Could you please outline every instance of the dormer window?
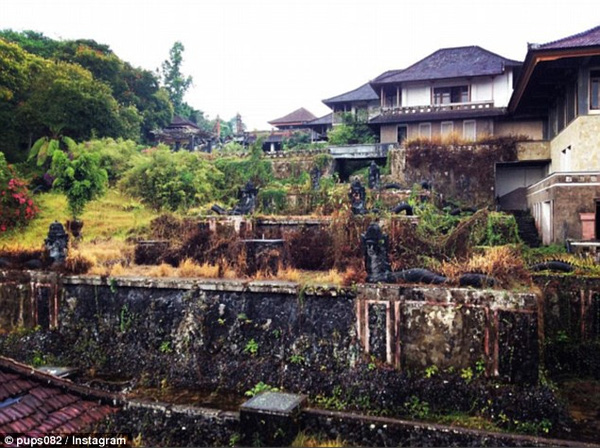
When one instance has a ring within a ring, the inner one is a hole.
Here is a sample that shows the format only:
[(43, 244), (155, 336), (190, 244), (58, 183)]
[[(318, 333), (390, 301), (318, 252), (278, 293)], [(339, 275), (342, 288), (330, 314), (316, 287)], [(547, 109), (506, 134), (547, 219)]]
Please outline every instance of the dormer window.
[(437, 87), (433, 89), (433, 104), (436, 105), (448, 104), (457, 103), (465, 103), (469, 102), (469, 88), (468, 84), (463, 86), (445, 87)]

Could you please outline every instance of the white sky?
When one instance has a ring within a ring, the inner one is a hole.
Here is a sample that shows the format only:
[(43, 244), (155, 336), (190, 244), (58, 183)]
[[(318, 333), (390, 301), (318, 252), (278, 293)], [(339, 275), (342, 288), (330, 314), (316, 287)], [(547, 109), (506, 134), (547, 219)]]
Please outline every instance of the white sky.
[(52, 38), (70, 39), (85, 38), (109, 45), (118, 56), (133, 65), (153, 70), (159, 67), (175, 41), (180, 41), (185, 45), (183, 72), (193, 77), (194, 84), (185, 97), (186, 101), (212, 118), (218, 114), (227, 120), (239, 112), (248, 129), (269, 129), (268, 120), (278, 118), (300, 107), (305, 107), (318, 117), (330, 111), (321, 101), (355, 88), (387, 70), (407, 67), (440, 48), (468, 45), (477, 45), (509, 58), (523, 60), (528, 42), (543, 43), (583, 31), (600, 24), (599, 0), (267, 0), (0, 0), (0, 29), (36, 30)]

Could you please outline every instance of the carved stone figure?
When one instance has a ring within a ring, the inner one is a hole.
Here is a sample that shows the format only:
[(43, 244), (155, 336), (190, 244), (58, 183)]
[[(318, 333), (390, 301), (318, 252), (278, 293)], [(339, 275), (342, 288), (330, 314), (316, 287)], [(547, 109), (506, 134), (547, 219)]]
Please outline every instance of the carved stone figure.
[(388, 238), (381, 230), (380, 226), (376, 223), (371, 223), (364, 234), (361, 235), (364, 256), (367, 273), (367, 282), (375, 283), (376, 282), (390, 282), (394, 280), (391, 277), (391, 268), (389, 263), (387, 250)]
[(240, 198), (238, 203), (231, 212), (232, 215), (245, 215), (249, 214), (253, 212), (256, 205), (256, 201), (258, 190), (253, 184), (251, 180), (249, 180), (240, 193)]
[(369, 172), (368, 185), (370, 189), (379, 189), (380, 187), (380, 169), (378, 165), (373, 161), (372, 161), (369, 168)]
[(64, 264), (68, 253), (68, 241), (69, 237), (62, 224), (56, 221), (50, 225), (48, 235), (45, 241), (45, 248), (48, 252), (50, 258), (53, 262), (54, 265), (59, 264)]
[(413, 283), (441, 284), (447, 281), (446, 277), (441, 276), (425, 269), (416, 268), (393, 272), (390, 265), (387, 250), (388, 238), (381, 230), (377, 223), (371, 223), (365, 233), (361, 236), (363, 251), (367, 273), (367, 282), (373, 283), (382, 282), (395, 283), (401, 281)]
[(315, 165), (310, 171), (311, 185), (313, 191), (318, 191), (320, 187), (320, 183), (321, 173), (320, 169)]
[(366, 192), (364, 187), (358, 179), (354, 179), (351, 184), (351, 189), (349, 193), (349, 198), (351, 202), (351, 209), (353, 214), (357, 215), (366, 214), (368, 211), (366, 207)]
[(258, 191), (250, 179), (245, 186), (240, 191), (238, 203), (232, 210), (228, 211), (216, 204), (215, 203), (210, 209), (221, 215), (245, 215), (250, 214), (255, 210)]

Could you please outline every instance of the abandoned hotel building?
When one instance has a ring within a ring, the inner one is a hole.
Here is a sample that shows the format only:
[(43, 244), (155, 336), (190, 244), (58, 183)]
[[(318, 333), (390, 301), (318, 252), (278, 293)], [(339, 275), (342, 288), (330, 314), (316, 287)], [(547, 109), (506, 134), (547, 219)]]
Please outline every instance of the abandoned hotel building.
[(303, 124), (317, 133), (342, 122), (342, 115), (350, 113), (378, 131), (381, 144), (402, 144), (406, 139), (440, 137), (456, 135), (467, 141), (486, 136), (524, 136), (528, 139), (518, 144), (516, 161), (496, 164), (495, 194), (500, 208), (506, 210), (531, 210), (544, 244), (559, 243), (569, 240), (587, 240), (600, 239), (600, 26), (578, 34), (540, 45), (530, 44), (524, 62), (510, 60), (477, 46), (441, 49), (403, 70), (390, 70), (358, 88), (322, 101), (333, 111), (329, 114)]

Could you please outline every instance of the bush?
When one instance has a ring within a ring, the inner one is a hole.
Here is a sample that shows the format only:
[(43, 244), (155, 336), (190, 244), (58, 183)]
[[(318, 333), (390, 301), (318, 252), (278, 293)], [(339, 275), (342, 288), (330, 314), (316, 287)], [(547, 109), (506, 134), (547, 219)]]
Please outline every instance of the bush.
[(64, 192), (67, 197), (69, 211), (74, 219), (78, 218), (82, 214), (85, 207), (88, 202), (102, 195), (105, 191), (108, 179), (106, 171), (100, 167), (99, 155), (85, 152), (76, 157), (70, 156), (61, 151), (55, 151), (53, 155), (50, 174), (55, 177), (53, 188)]
[(30, 196), (30, 193), (24, 181), (18, 177), (13, 167), (7, 164), (3, 153), (0, 153), (0, 231), (3, 232), (16, 227), (22, 226), (35, 217), (39, 211), (33, 200)]
[(78, 145), (77, 150), (78, 153), (87, 152), (97, 154), (99, 158), (100, 167), (106, 170), (109, 182), (112, 186), (120, 179), (127, 170), (131, 169), (134, 164), (135, 157), (140, 154), (140, 147), (133, 140), (124, 140), (120, 138), (116, 140), (109, 138), (93, 140)]
[(223, 179), (222, 173), (200, 155), (187, 152), (181, 152), (173, 153), (164, 147), (159, 147), (148, 151), (146, 155), (135, 160), (135, 164), (123, 177), (120, 184), (121, 188), (131, 195), (138, 197), (145, 203), (157, 210), (164, 209), (173, 211), (184, 210), (196, 205), (202, 205), (214, 200), (217, 186)]
[(366, 123), (358, 121), (350, 114), (343, 115), (343, 123), (335, 126), (327, 133), (328, 140), (331, 145), (345, 145), (350, 144), (373, 143), (377, 143), (377, 136), (373, 131)]
[(516, 244), (521, 242), (518, 232), (518, 227), (515, 216), (498, 212), (491, 212), (488, 216), (486, 231), (486, 236), (485, 245), (498, 246), (509, 244)]

